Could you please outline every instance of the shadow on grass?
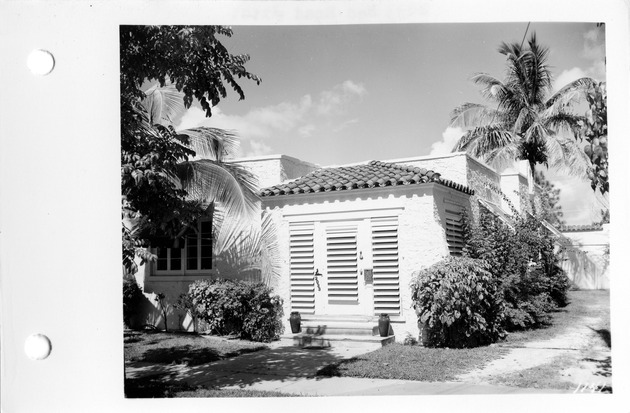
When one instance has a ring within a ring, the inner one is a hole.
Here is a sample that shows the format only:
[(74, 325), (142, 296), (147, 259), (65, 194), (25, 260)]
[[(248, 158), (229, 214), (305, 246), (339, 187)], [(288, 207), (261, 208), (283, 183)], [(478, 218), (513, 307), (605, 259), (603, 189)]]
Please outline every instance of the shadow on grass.
[(611, 348), (611, 334), (609, 330), (607, 329), (595, 329), (591, 327), (588, 327), (592, 330), (598, 334), (603, 341), (604, 341), (608, 348)]
[(316, 375), (318, 380), (327, 377), (343, 377), (343, 370), (342, 366), (350, 364), (355, 362), (358, 360), (355, 358), (350, 358), (352, 359), (342, 360), (336, 363), (328, 365), (324, 367), (317, 371)]
[(146, 350), (141, 356), (133, 361), (135, 361), (165, 364), (185, 364), (188, 366), (196, 366), (209, 363), (223, 359), (254, 352), (259, 351), (259, 348), (245, 348), (235, 351), (224, 353), (220, 353), (211, 348), (203, 348), (190, 345), (162, 348), (154, 348)]
[(191, 391), (196, 389), (186, 383), (172, 383), (168, 381), (173, 377), (172, 373), (167, 373), (154, 376), (134, 379), (126, 379), (124, 385), (125, 397), (130, 398), (173, 398), (177, 392)]
[(165, 364), (175, 363), (178, 364), (185, 364), (190, 366), (203, 364), (219, 360), (221, 359), (219, 353), (212, 349), (208, 348), (196, 348), (190, 345), (180, 346), (182, 347), (161, 348), (147, 349), (144, 353), (137, 361)]
[(603, 359), (598, 359), (586, 358), (582, 360), (591, 363), (595, 363), (597, 367), (596, 375), (606, 377), (611, 377), (612, 373), (612, 369), (611, 356), (609, 356)]
[(223, 398), (230, 397), (299, 397), (299, 395), (293, 394), (289, 394), (273, 391), (263, 391), (243, 389), (231, 389), (209, 388), (202, 386), (193, 386), (187, 383), (172, 383), (170, 380), (174, 374), (161, 374), (163, 375), (134, 379), (129, 379), (125, 381), (125, 398), (206, 398), (219, 397)]
[[(261, 351), (246, 349), (239, 352), (240, 356), (218, 360), (204, 364), (197, 362), (202, 358), (217, 358), (216, 353), (195, 353), (193, 364), (188, 366), (160, 363), (153, 360), (152, 365), (134, 367), (132, 362), (129, 366), (134, 370), (127, 375), (126, 397), (182, 397), (179, 395), (173, 396), (176, 392), (202, 389), (222, 389), (226, 387), (238, 387), (243, 390), (253, 384), (265, 381), (278, 383), (294, 381), (301, 378), (314, 379), (318, 370), (332, 364), (338, 363), (344, 357), (329, 348), (310, 349), (297, 347), (282, 347)], [(181, 360), (183, 355), (190, 356), (190, 351), (197, 351), (198, 349), (187, 350), (176, 347), (165, 349), (150, 349), (145, 352), (144, 363), (147, 356), (159, 360), (179, 358)], [(198, 397), (226, 397), (224, 396), (205, 396), (198, 393)], [(239, 393), (239, 397), (249, 397)], [(251, 354), (242, 355), (244, 351)]]

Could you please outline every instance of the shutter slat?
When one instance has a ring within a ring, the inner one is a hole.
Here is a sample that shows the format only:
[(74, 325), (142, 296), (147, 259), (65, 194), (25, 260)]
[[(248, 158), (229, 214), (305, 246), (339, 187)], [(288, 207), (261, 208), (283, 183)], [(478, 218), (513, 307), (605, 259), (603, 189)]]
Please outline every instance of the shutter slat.
[(291, 309), (306, 314), (313, 314), (315, 309), (315, 287), (313, 277), (315, 271), (314, 264), (314, 225), (311, 223), (306, 224), (302, 223), (298, 225), (291, 225), (289, 230), (290, 274)]
[(388, 218), (384, 219), (371, 219), (372, 229), (373, 273), (374, 309), (374, 313), (377, 314), (385, 312), (391, 315), (400, 313), (400, 296), (398, 266), (398, 225), (397, 218)]

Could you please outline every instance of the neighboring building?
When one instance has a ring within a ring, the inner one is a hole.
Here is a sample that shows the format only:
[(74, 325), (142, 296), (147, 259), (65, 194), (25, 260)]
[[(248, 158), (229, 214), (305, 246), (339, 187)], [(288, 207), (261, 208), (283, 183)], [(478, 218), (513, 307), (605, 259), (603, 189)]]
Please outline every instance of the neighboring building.
[(562, 266), (574, 285), (584, 289), (610, 289), (609, 270), (609, 234), (610, 224), (593, 224), (591, 225), (581, 225), (563, 226), (559, 229), (568, 242), (564, 255)]
[[(234, 160), (257, 174), (261, 185), (261, 220), (269, 220), (275, 229), (274, 252), (275, 275), (270, 277), (260, 259), (248, 253), (253, 242), (260, 234), (260, 224), (242, 237), (232, 250), (211, 257), (206, 250), (212, 249), (204, 237), (211, 223), (202, 223), (181, 248), (161, 252), (159, 262), (141, 267), (136, 278), (148, 296), (146, 311), (136, 319), (136, 324), (158, 324), (159, 314), (151, 301), (152, 294), (164, 292), (171, 303), (195, 280), (216, 277), (252, 280), (268, 279), (284, 300), (285, 330), (290, 332), (288, 318), (291, 311), (299, 311), (305, 320), (315, 323), (322, 320), (334, 324), (335, 320), (362, 320), (372, 324), (380, 313), (389, 314), (397, 341), (409, 336), (418, 337), (417, 317), (411, 302), (410, 282), (414, 273), (437, 262), (447, 255), (460, 255), (463, 247), (461, 214), (464, 210), (476, 217), (481, 206), (507, 220), (512, 208), (496, 193), (498, 188), (506, 195), (511, 205), (518, 210), (529, 204), (522, 201), (533, 196), (534, 184), (526, 163), (516, 164), (515, 168), (499, 173), (461, 152), (440, 156), (430, 156), (368, 162), (325, 168), (284, 155), (276, 155)], [(184, 314), (174, 312), (169, 319), (169, 328), (193, 328)], [(589, 288), (603, 288), (603, 283), (594, 283)], [(583, 275), (573, 275), (573, 281), (582, 281)], [(584, 268), (580, 274), (593, 270)]]

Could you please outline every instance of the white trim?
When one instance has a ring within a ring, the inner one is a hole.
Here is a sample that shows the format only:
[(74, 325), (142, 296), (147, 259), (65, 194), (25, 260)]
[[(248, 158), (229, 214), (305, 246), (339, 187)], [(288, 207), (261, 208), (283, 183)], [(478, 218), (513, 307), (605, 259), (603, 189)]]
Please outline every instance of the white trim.
[[(356, 209), (356, 205), (354, 208), (343, 211), (328, 212), (316, 211), (305, 211), (290, 213), (284, 213), (283, 218), (290, 224), (305, 221), (334, 221), (339, 220), (341, 221), (358, 219), (375, 218), (395, 216), (401, 215), (404, 210), (404, 207), (390, 207), (363, 209)], [(312, 208), (316, 210), (321, 208)]]
[[(201, 268), (203, 259), (202, 250), (201, 225), (205, 223), (210, 223), (211, 227), (210, 237), (211, 241), (210, 246), (210, 268), (189, 270), (187, 269), (188, 259), (189, 240), (191, 236), (181, 235), (184, 239), (184, 245), (179, 248), (166, 248), (167, 252), (167, 256), (166, 261), (168, 270), (158, 270), (157, 261), (153, 262), (149, 265), (150, 273), (150, 277), (162, 278), (163, 277), (192, 277), (205, 275), (214, 269), (215, 265), (214, 242), (212, 232), (212, 219), (201, 219), (194, 225), (189, 225), (186, 229), (194, 230), (197, 253), (197, 268)], [(180, 269), (176, 270), (170, 269), (172, 261), (171, 254), (174, 249), (182, 250), (179, 258), (180, 262)], [(151, 252), (157, 255), (157, 251), (158, 247), (152, 247)]]

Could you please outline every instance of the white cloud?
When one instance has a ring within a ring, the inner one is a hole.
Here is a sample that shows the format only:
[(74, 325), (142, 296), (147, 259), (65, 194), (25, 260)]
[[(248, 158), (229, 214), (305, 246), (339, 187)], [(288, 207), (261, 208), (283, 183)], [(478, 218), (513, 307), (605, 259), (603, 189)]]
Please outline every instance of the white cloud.
[(341, 131), (345, 129), (350, 125), (358, 123), (360, 121), (356, 118), (355, 118), (345, 121), (334, 128), (333, 131), (334, 132), (336, 133)]
[[(255, 108), (243, 115), (230, 115), (223, 113), (219, 107), (214, 107), (212, 117), (206, 119), (204, 111), (195, 107), (190, 108), (183, 116), (177, 128), (184, 129), (199, 126), (206, 126), (220, 128), (235, 131), (242, 140), (263, 139), (268, 139), (280, 134), (292, 133), (304, 137), (310, 137), (317, 128), (317, 122), (327, 122), (344, 114), (349, 106), (354, 101), (367, 93), (364, 85), (347, 80), (329, 90), (322, 91), (315, 102), (309, 93), (303, 96), (296, 102), (286, 101), (278, 104)], [(340, 128), (346, 127), (353, 120), (342, 123)], [(255, 151), (263, 149), (259, 145)]]
[(575, 225), (590, 224), (601, 219), (601, 212), (602, 206), (591, 187), (589, 182), (579, 178), (566, 176), (558, 173), (551, 169), (544, 172), (546, 177), (556, 188), (560, 189), (560, 203), (563, 213), (563, 219), (569, 225)]
[(245, 157), (259, 156), (268, 154), (272, 153), (272, 148), (268, 145), (262, 142), (252, 140), (249, 142), (251, 150), (247, 152), (246, 151)]
[(354, 99), (358, 97), (361, 97), (367, 93), (365, 87), (361, 84), (354, 83), (350, 80), (347, 80), (342, 83), (333, 87), (333, 89), (327, 91), (323, 91), (320, 95), (317, 107), (317, 110), (320, 115), (331, 115), (344, 113), (349, 103)]
[(315, 125), (311, 124), (306, 124), (306, 125), (299, 127), (297, 131), (300, 136), (305, 137), (310, 137), (316, 128)]
[(431, 146), (431, 151), (429, 155), (442, 155), (450, 153), (456, 144), (459, 139), (463, 136), (464, 132), (461, 128), (457, 127), (447, 127), (442, 134), (442, 141), (434, 142)]
[(581, 56), (590, 60), (605, 60), (605, 35), (603, 27), (597, 27), (584, 34), (584, 41), (583, 50)]
[(597, 27), (583, 34), (584, 39), (583, 48), (580, 56), (590, 61), (590, 66), (586, 68), (575, 67), (571, 69), (562, 71), (554, 82), (554, 92), (567, 84), (582, 77), (591, 77), (602, 82), (606, 80), (605, 61), (605, 36), (603, 27)]
[(589, 75), (586, 71), (578, 67), (573, 68), (568, 70), (564, 70), (554, 81), (554, 91), (558, 90), (569, 83), (574, 81), (583, 77), (588, 77)]

